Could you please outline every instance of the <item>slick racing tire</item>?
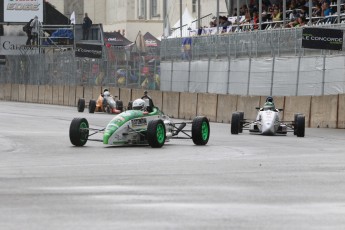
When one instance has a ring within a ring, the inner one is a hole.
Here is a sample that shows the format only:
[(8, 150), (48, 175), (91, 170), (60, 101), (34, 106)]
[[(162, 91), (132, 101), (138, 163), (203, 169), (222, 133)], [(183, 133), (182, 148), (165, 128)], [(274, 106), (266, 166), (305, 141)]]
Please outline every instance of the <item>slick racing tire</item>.
[(297, 116), (296, 121), (296, 133), (297, 137), (304, 137), (305, 135), (305, 116), (300, 114), (300, 115)]
[(71, 143), (76, 146), (84, 146), (86, 143), (88, 139), (89, 133), (89, 126), (88, 121), (84, 118), (74, 118), (71, 123), (70, 126), (69, 135)]
[(239, 129), (239, 133), (242, 133), (243, 131), (243, 124), (244, 116), (244, 112), (238, 112), (240, 116), (240, 122)]
[(240, 114), (239, 112), (235, 112), (232, 114), (231, 125), (231, 134), (238, 134), (240, 131)]
[(89, 113), (94, 113), (96, 108), (96, 101), (94, 100), (90, 100), (89, 105)]
[(119, 100), (117, 101), (116, 102), (116, 109), (122, 112), (123, 110), (123, 101)]
[(77, 108), (78, 112), (83, 112), (85, 108), (85, 99), (81, 98), (79, 100), (78, 98)]
[(132, 107), (133, 101), (129, 101), (128, 103), (127, 110), (132, 110)]
[(297, 129), (297, 124), (296, 126), (297, 122), (297, 118), (299, 115), (303, 115), (301, 113), (298, 113), (294, 114), (294, 121), (293, 125), (294, 129), (294, 135), (297, 135), (296, 131)]
[(147, 138), (149, 145), (153, 148), (160, 148), (164, 145), (166, 137), (166, 133), (165, 126), (163, 121), (159, 119), (155, 120), (151, 120), (148, 124), (147, 131)]
[(207, 118), (203, 116), (197, 116), (199, 117), (195, 117), (192, 122), (192, 139), (194, 144), (197, 145), (206, 145), (208, 142), (210, 134), (210, 129), (209, 122)]

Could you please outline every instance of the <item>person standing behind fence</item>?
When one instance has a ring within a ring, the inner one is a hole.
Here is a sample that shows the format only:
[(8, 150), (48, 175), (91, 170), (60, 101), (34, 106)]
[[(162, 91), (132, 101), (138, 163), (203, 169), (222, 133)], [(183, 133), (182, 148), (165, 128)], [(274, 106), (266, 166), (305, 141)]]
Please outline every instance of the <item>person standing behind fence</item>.
[(83, 26), (82, 24), (83, 34), (83, 40), (88, 40), (89, 36), (89, 32), (92, 25), (92, 20), (89, 18), (87, 13), (85, 13), (85, 16), (83, 20)]
[(30, 24), (32, 37), (33, 41), (32, 45), (38, 45), (38, 36), (40, 28), (41, 23), (38, 19), (38, 15), (37, 17), (36, 15)]

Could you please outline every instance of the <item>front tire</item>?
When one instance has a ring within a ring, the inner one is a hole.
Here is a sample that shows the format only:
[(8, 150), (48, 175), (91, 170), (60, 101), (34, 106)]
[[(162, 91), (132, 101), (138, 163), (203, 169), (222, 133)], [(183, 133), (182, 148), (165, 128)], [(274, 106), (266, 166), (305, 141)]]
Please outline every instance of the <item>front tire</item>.
[(89, 105), (89, 113), (94, 113), (96, 109), (96, 101), (94, 100), (90, 100)]
[(296, 133), (297, 137), (304, 137), (305, 135), (305, 116), (303, 115), (298, 115), (296, 119)]
[(85, 107), (85, 99), (81, 98), (79, 100), (78, 98), (77, 108), (78, 112), (83, 112)]
[(164, 123), (162, 120), (158, 119), (159, 120), (153, 120), (148, 123), (147, 132), (147, 138), (149, 145), (153, 148), (160, 148), (164, 145), (166, 137), (166, 132)]
[(70, 126), (69, 135), (71, 143), (76, 146), (84, 146), (86, 143), (88, 139), (89, 133), (89, 126), (88, 121), (84, 118), (74, 118), (71, 123)]
[(231, 134), (238, 134), (240, 131), (240, 114), (239, 112), (235, 112), (232, 114), (231, 125)]
[(210, 129), (209, 122), (207, 118), (203, 116), (197, 116), (199, 117), (195, 117), (192, 122), (192, 139), (194, 144), (197, 145), (206, 145), (208, 142), (210, 133)]

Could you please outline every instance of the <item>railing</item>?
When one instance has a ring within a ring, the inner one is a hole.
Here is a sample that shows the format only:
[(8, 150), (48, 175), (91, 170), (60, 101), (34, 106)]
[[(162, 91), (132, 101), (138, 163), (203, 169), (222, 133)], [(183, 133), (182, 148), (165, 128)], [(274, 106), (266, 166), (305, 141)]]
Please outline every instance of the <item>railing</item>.
[[(327, 51), (330, 54), (343, 54), (343, 51), (331, 51), (304, 49), (301, 47), (302, 37), (302, 28), (283, 28), (268, 30), (257, 30), (238, 33), (226, 33), (218, 35), (194, 36), (190, 37), (190, 49), (186, 51), (182, 49), (186, 38), (176, 38), (162, 39), (161, 52), (161, 60), (183, 60), (187, 61), (205, 59), (230, 58), (252, 57), (273, 56), (294, 56), (302, 54), (322, 54)], [(345, 25), (344, 21), (339, 24), (320, 24), (316, 26), (320, 27), (344, 29)], [(186, 58), (186, 52), (188, 52), (188, 58)]]

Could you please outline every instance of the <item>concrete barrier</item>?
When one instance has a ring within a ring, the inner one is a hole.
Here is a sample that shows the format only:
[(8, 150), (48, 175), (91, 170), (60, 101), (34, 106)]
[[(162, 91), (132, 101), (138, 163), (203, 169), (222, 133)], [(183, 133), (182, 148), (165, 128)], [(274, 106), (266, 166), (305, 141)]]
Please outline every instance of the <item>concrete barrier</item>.
[[(117, 97), (118, 100), (119, 98), (119, 88), (117, 87), (107, 87), (109, 91), (111, 94), (112, 95)], [(104, 91), (104, 88), (103, 89)]]
[(68, 106), (69, 104), (69, 91), (70, 87), (66, 85), (63, 87), (63, 105)]
[(11, 100), (14, 101), (19, 101), (19, 85), (17, 84), (11, 84)]
[(92, 99), (97, 100), (99, 96), (103, 91), (102, 92), (102, 87), (100, 86), (93, 86), (92, 89)]
[(132, 100), (134, 100), (140, 98), (144, 95), (144, 91), (146, 90), (140, 89), (132, 89), (131, 92), (131, 96)]
[(47, 104), (52, 104), (53, 102), (53, 87), (49, 85), (45, 85), (44, 98), (44, 103)]
[(69, 86), (68, 104), (70, 106), (76, 106), (76, 86)]
[[(93, 87), (91, 86), (85, 86), (84, 89), (84, 93), (82, 98), (84, 98), (86, 103), (88, 104), (91, 99), (96, 100), (97, 100), (98, 97), (97, 95), (97, 98), (93, 98)], [(77, 100), (80, 98), (76, 98)]]
[(45, 103), (45, 90), (46, 86), (44, 85), (39, 85), (38, 88), (38, 103), (43, 104)]
[(206, 116), (210, 121), (215, 122), (217, 119), (217, 106), (218, 102), (217, 101), (218, 99), (217, 94), (199, 93), (197, 95), (197, 110), (196, 115), (199, 116)]
[(313, 96), (311, 99), (310, 121), (310, 127), (331, 128), (335, 128), (337, 127), (338, 105), (338, 95), (329, 95), (325, 96)]
[(60, 85), (54, 85), (52, 89), (52, 103), (56, 105), (63, 105), (64, 103), (64, 86)]
[(185, 93), (180, 93), (180, 97), (179, 114), (179, 118), (184, 119), (192, 119), (196, 116), (197, 112), (197, 97), (198, 97), (196, 93), (187, 93), (183, 92)]
[(119, 91), (119, 99), (122, 100), (124, 107), (127, 108), (129, 100), (130, 101), (132, 101), (131, 92), (132, 90), (128, 88), (120, 88)]
[(341, 128), (344, 129), (345, 127), (345, 94), (342, 94), (338, 96), (338, 107), (337, 124), (337, 128)]
[(216, 121), (222, 123), (230, 123), (231, 121), (232, 112), (236, 111), (237, 101), (237, 95), (218, 95), (217, 112), (217, 117)]
[(19, 87), (19, 95), (18, 100), (21, 102), (25, 102), (26, 100), (26, 85), (22, 84), (20, 84)]
[(34, 103), (38, 103), (39, 93), (39, 86), (37, 85), (32, 85), (31, 87), (31, 91), (32, 97), (31, 95), (32, 101), (30, 102)]
[(76, 86), (75, 100), (74, 105), (74, 106), (78, 106), (77, 105), (79, 98), (84, 98), (84, 87), (82, 86)]
[[(255, 119), (257, 112), (255, 107), (261, 107), (266, 100), (266, 96), (249, 96), (223, 95), (200, 93), (191, 93), (165, 92), (151, 90), (149, 93), (153, 100), (155, 105), (162, 109), (163, 112), (173, 118), (192, 119), (198, 115), (202, 115), (206, 116), (212, 121), (230, 123), (232, 111), (244, 111), (246, 119)], [(337, 128), (345, 128), (345, 94), (339, 95), (313, 96), (275, 96), (274, 101), (277, 108), (283, 108), (282, 120), (287, 121), (293, 121), (295, 113), (301, 113), (305, 115), (306, 119), (306, 127)], [(0, 100), (19, 101), (34, 103), (40, 103), (72, 106), (76, 106), (78, 99), (84, 97), (88, 103), (90, 99), (97, 99), (102, 89), (100, 86), (91, 87), (75, 86), (24, 85), (22, 84), (0, 84)], [(123, 101), (126, 107), (128, 102), (143, 95), (144, 90), (140, 89), (122, 89), (115, 87), (108, 87), (112, 95), (119, 95), (119, 99)]]
[(5, 84), (4, 87), (4, 100), (12, 101), (11, 100), (11, 90), (12, 88), (11, 84)]
[(0, 100), (4, 100), (4, 84), (0, 84)]
[(305, 125), (306, 127), (310, 127), (310, 114), (311, 100), (311, 96), (288, 96), (290, 97), (285, 97), (284, 116), (284, 120), (287, 121), (293, 121), (294, 119), (294, 114), (299, 113), (301, 113), (305, 115)]
[(172, 118), (178, 118), (179, 114), (180, 95), (179, 94), (178, 92), (163, 92), (162, 95), (162, 107), (159, 108), (163, 111), (163, 113), (171, 117)]
[(25, 101), (29, 103), (32, 103), (33, 101), (33, 85), (26, 85), (25, 90)]
[[(236, 111), (241, 111), (244, 112), (244, 117), (245, 119), (254, 120), (256, 119), (257, 113), (256, 107), (260, 107), (260, 96), (238, 96), (237, 101)], [(231, 111), (234, 112), (236, 112), (235, 111)]]

